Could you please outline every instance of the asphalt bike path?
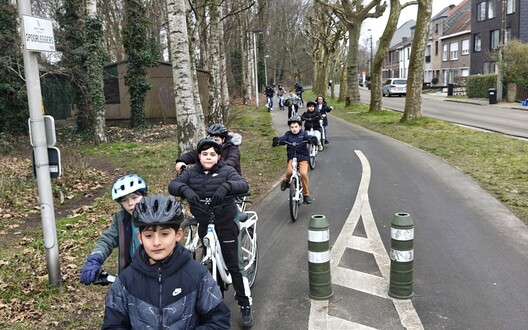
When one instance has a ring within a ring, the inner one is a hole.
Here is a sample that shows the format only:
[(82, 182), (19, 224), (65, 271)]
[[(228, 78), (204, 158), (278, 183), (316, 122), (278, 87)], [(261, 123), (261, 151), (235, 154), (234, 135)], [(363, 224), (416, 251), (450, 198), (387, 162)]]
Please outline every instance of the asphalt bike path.
[[(298, 221), (293, 224), (289, 218), (287, 193), (276, 187), (255, 208), (259, 215), (258, 239), (261, 258), (256, 282), (253, 288), (255, 329), (461, 329), (525, 329), (528, 322), (528, 231), (525, 225), (467, 176), (435, 157), (409, 146), (330, 116), (330, 144), (318, 156), (316, 169), (310, 172), (310, 191), (314, 203), (301, 206)], [(415, 222), (414, 297), (405, 301), (387, 297), (389, 280), (390, 222), (397, 212), (408, 212)], [(310, 215), (325, 214), (330, 225), (331, 266), (333, 295), (329, 300), (317, 301), (309, 298), (307, 250), (307, 228)], [(287, 131), (286, 113), (275, 108), (271, 114), (278, 135)], [(238, 312), (231, 288), (225, 295), (233, 313), (232, 326), (237, 329)]]

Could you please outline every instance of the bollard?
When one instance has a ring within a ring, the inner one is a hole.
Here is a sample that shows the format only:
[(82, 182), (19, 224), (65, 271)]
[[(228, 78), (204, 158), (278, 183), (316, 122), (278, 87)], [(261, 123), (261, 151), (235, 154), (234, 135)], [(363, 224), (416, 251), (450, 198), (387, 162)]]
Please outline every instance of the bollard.
[(329, 225), (324, 215), (313, 215), (309, 223), (308, 234), (308, 249), (310, 298), (318, 300), (323, 300), (333, 296), (330, 269), (329, 233)]
[(413, 297), (413, 267), (414, 251), (413, 247), (414, 231), (413, 221), (408, 213), (397, 213), (394, 217), (391, 226), (391, 253), (390, 251), (391, 266), (390, 271), (389, 296), (398, 299), (407, 299)]

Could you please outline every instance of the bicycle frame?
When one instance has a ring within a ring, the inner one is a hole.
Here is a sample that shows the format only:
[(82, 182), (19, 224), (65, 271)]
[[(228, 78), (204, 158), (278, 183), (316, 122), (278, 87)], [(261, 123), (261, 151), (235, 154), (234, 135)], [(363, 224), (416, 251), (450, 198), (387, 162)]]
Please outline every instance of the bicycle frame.
[(296, 181), (300, 183), (296, 186), (296, 190), (294, 193), (294, 201), (300, 204), (302, 199), (302, 183), (298, 167), (298, 162), (296, 157), (295, 156), (292, 160), (292, 175), (290, 179), (290, 188), (293, 181), (294, 180), (298, 180)]

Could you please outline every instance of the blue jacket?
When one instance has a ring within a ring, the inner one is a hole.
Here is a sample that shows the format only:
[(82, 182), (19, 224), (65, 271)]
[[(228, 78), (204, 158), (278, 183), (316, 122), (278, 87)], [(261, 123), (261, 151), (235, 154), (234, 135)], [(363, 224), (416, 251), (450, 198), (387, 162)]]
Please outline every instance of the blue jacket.
[(102, 329), (230, 329), (230, 312), (223, 300), (222, 295), (218, 286), (206, 269), (191, 258), (190, 253), (177, 243), (173, 254), (163, 261), (152, 265), (148, 264), (148, 257), (142, 247), (135, 253), (131, 265), (122, 272), (111, 287), (106, 300), (105, 313)]
[[(311, 137), (307, 132), (301, 129), (298, 134), (294, 134), (290, 131), (288, 131), (282, 136), (278, 137), (279, 144), (284, 141), (299, 143), (303, 141), (309, 141)], [(295, 147), (296, 152), (298, 161), (309, 161), (309, 155), (308, 144), (302, 144)], [(294, 148), (287, 145), (287, 160), (293, 159), (295, 155)]]

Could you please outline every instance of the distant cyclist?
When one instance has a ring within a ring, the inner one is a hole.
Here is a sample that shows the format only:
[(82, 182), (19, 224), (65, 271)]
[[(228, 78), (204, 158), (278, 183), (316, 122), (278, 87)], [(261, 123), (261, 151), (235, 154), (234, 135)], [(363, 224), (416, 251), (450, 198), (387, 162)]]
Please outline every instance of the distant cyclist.
[(325, 144), (329, 144), (328, 135), (328, 129), (327, 131), (328, 124), (328, 120), (327, 113), (333, 110), (334, 108), (330, 106), (328, 106), (323, 96), (319, 95), (316, 99), (316, 105), (315, 109), (319, 111), (320, 112), (323, 119), (323, 127), (325, 134)]
[[(209, 126), (207, 130), (208, 135), (222, 145), (221, 155), (224, 162), (236, 169), (239, 174), (241, 174), (240, 155), (239, 146), (242, 142), (242, 136), (237, 133), (230, 133), (226, 127), (222, 124), (217, 123)], [(176, 171), (180, 172), (182, 166), (192, 164), (196, 164), (198, 161), (198, 152), (194, 149), (181, 155), (180, 155), (176, 161)]]
[(272, 86), (268, 85), (265, 90), (264, 93), (266, 97), (267, 103), (266, 105), (269, 111), (273, 109), (273, 99), (275, 92)]
[(304, 90), (303, 86), (297, 82), (294, 85), (295, 92), (297, 96), (301, 99), (301, 106), (304, 106), (304, 101), (302, 97)]
[(280, 110), (284, 110), (284, 99), (285, 91), (282, 85), (283, 84), (278, 84), (276, 92), (278, 98), (278, 102)]

